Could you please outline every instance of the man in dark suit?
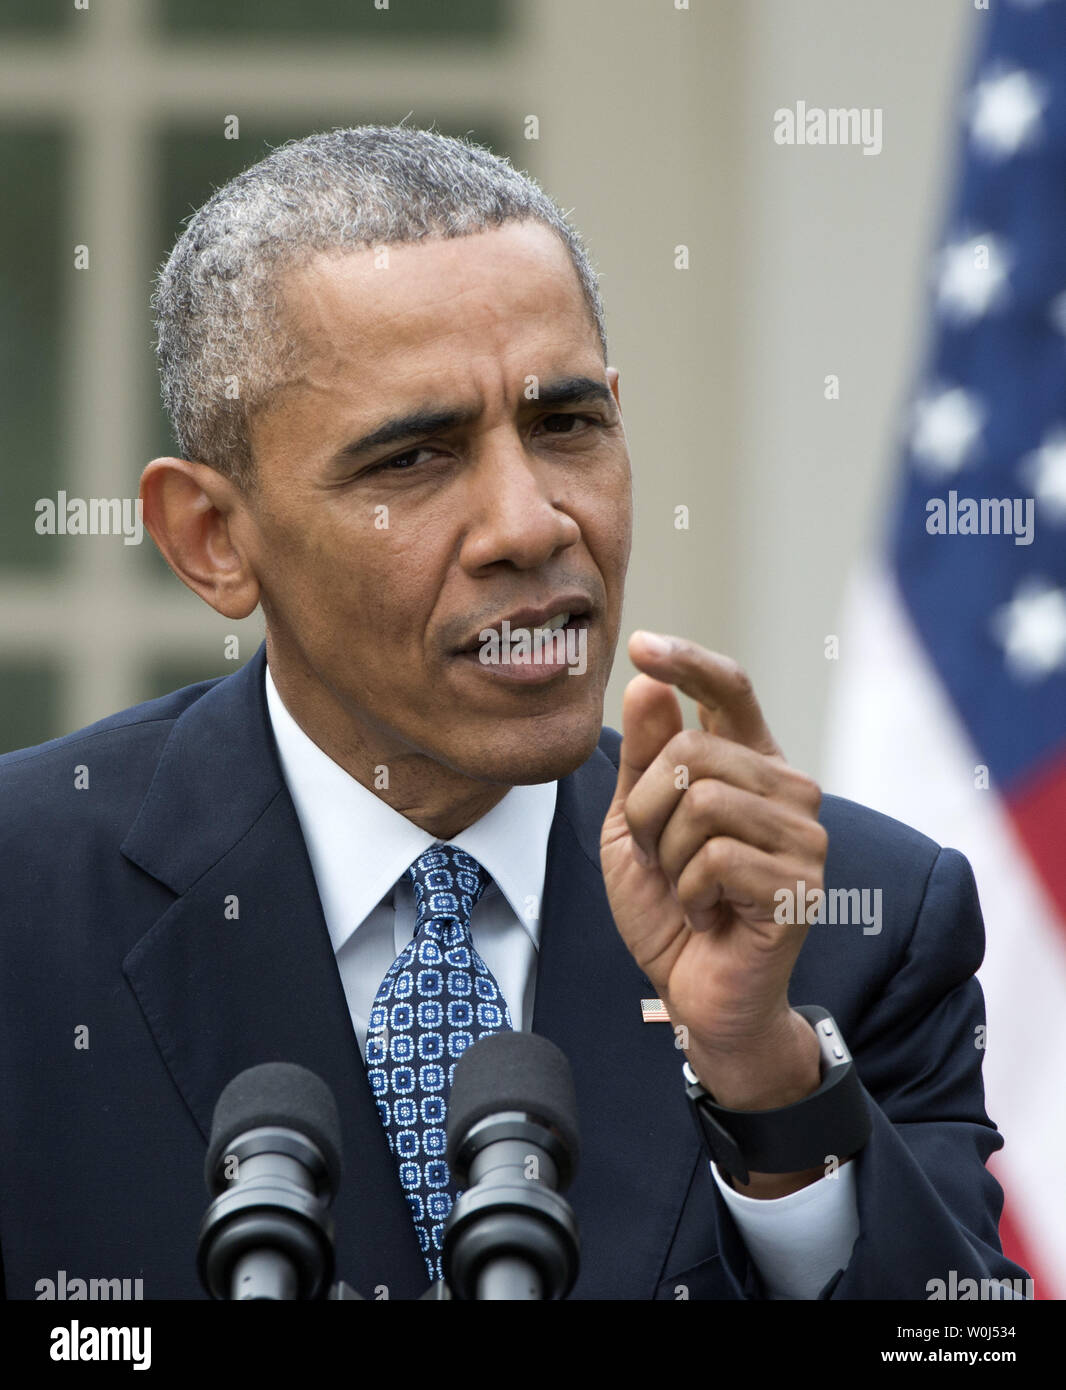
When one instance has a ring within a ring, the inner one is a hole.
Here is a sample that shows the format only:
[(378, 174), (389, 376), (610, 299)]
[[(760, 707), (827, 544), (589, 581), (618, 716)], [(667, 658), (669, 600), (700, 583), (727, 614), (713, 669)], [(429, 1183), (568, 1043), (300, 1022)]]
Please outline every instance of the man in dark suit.
[[(572, 233), (537, 187), (485, 152), (422, 131), (363, 127), (286, 146), (216, 194), (190, 222), (161, 276), (157, 297), (164, 390), (186, 458), (154, 460), (141, 481), (146, 524), (177, 575), (221, 614), (238, 620), (263, 606), (268, 639), (245, 668), (0, 760), (4, 836), (1, 1102), (15, 1142), (5, 1146), (0, 1234), (8, 1296), (45, 1296), (63, 1278), (142, 1278), (146, 1298), (195, 1296), (194, 1233), (205, 1202), (200, 1172), (212, 1108), (224, 1083), (248, 1065), (281, 1058), (318, 1071), (339, 1099), (347, 1171), (336, 1208), (339, 1272), (366, 1295), (417, 1296), (434, 1270), (442, 1220), (426, 1218), (423, 1161), (440, 1131), (412, 1121), (413, 1177), (399, 1167), (380, 993), (427, 927), (424, 855), (454, 845), (485, 874), (472, 898), (446, 916), (511, 1024), (552, 1037), (574, 1066), (584, 1152), (572, 1196), (584, 1247), (576, 1298), (927, 1297), (935, 1279), (1018, 1280), (995, 1234), (1002, 1194), (983, 1165), (1001, 1141), (984, 1111), (979, 1064), (981, 923), (972, 877), (962, 857), (877, 814), (829, 797), (783, 759), (743, 671), (693, 643), (638, 633), (628, 648), (641, 673), (626, 690), (622, 738), (601, 726), (603, 694), (618, 639), (630, 533), (630, 466), (594, 278)], [(830, 1058), (799, 1005), (826, 1007), (854, 1057), (870, 1137), (840, 1152), (823, 1114), (804, 1166), (710, 1163), (689, 1113), (680, 1063), (738, 1123), (821, 1096)], [(808, 895), (835, 888), (869, 895), (877, 916), (831, 926), (808, 911)], [(696, 699), (702, 728), (684, 731), (676, 689)], [(472, 1035), (442, 1033), (453, 1058)]]

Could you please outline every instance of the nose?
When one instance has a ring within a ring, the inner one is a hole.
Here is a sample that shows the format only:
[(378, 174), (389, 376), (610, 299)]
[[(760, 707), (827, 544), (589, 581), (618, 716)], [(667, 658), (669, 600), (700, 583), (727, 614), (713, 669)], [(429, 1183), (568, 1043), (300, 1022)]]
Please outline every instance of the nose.
[(469, 522), (460, 553), (460, 562), (470, 573), (504, 562), (522, 570), (537, 568), (580, 539), (580, 524), (562, 508), (562, 486), (559, 468), (530, 456), (516, 438), (486, 449), (468, 475), (469, 491), (466, 501)]

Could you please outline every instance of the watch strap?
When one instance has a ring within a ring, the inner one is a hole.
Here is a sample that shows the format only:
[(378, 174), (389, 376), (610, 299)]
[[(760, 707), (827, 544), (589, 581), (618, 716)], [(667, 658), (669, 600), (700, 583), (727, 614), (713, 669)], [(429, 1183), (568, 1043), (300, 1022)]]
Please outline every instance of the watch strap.
[(686, 1089), (703, 1141), (717, 1165), (743, 1184), (750, 1182), (750, 1171), (773, 1173), (796, 1172), (823, 1166), (833, 1157), (843, 1160), (862, 1148), (871, 1133), (871, 1120), (861, 1084), (852, 1058), (831, 1015), (822, 1006), (793, 1006), (814, 1027), (821, 1048), (821, 1083), (814, 1093), (787, 1106), (764, 1111), (739, 1111), (718, 1105), (700, 1083), (689, 1065), (685, 1064)]

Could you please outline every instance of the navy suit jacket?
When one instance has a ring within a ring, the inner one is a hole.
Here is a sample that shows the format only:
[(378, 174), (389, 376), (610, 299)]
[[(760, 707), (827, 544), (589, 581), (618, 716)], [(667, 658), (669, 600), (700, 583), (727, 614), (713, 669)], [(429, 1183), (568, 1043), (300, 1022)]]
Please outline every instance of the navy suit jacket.
[[(277, 1059), (299, 1063), (325, 1078), (340, 1105), (345, 1173), (335, 1205), (337, 1273), (366, 1296), (417, 1297), (426, 1287), (425, 1267), (364, 1071), (300, 827), (277, 758), (263, 691), (265, 647), (242, 669), (116, 714), (74, 734), (0, 757), (0, 1114), (4, 1128), (0, 1181), (0, 1244), (7, 1297), (34, 1299), (39, 1279), (142, 1278), (145, 1299), (203, 1297), (194, 1267), (197, 1229), (208, 1199), (201, 1174), (214, 1104), (225, 1083), (248, 1066)], [(855, 1160), (861, 1232), (847, 1267), (822, 1289), (821, 1298), (925, 1298), (932, 1278), (1025, 1278), (1001, 1253), (996, 1231), (1003, 1195), (984, 1163), (1003, 1141), (985, 1113), (976, 1029), (984, 1022), (982, 993), (973, 975), (983, 956), (983, 927), (973, 877), (964, 857), (869, 809), (826, 795), (820, 816), (830, 836), (826, 886), (883, 888), (883, 930), (813, 924), (793, 971), (791, 1001), (828, 1007), (852, 1050), (872, 1115), (872, 1137)], [(582, 1134), (581, 1167), (569, 1195), (582, 1233), (581, 1274), (571, 1297), (588, 1299), (763, 1298), (764, 1290), (696, 1139), (670, 1026), (643, 1024), (639, 1000), (655, 993), (619, 938), (605, 895), (598, 854), (600, 829), (615, 783), (620, 735), (604, 728), (597, 751), (561, 783), (548, 849), (533, 1029), (558, 1043), (573, 1065)]]

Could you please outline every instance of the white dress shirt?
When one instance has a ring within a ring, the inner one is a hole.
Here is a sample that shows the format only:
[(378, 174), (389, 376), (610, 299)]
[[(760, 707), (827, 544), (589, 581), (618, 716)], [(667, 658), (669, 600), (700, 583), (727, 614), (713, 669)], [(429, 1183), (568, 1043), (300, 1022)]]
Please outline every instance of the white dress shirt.
[[(370, 1009), (385, 973), (415, 933), (414, 891), (405, 871), (422, 852), (439, 842), (349, 775), (311, 740), (285, 708), (267, 668), (265, 679), (267, 705), (283, 773), (303, 833), (359, 1048), (364, 1052)], [(479, 860), (493, 879), (471, 914), (471, 930), (478, 950), (498, 982), (516, 1027), (528, 1031), (532, 1024), (548, 838), (555, 812), (558, 783), (553, 782), (513, 787), (487, 814), (449, 841)], [(772, 1298), (813, 1299), (836, 1270), (846, 1266), (859, 1228), (853, 1164), (848, 1163), (836, 1174), (780, 1199), (760, 1200), (733, 1191), (711, 1164), (713, 1176)]]

